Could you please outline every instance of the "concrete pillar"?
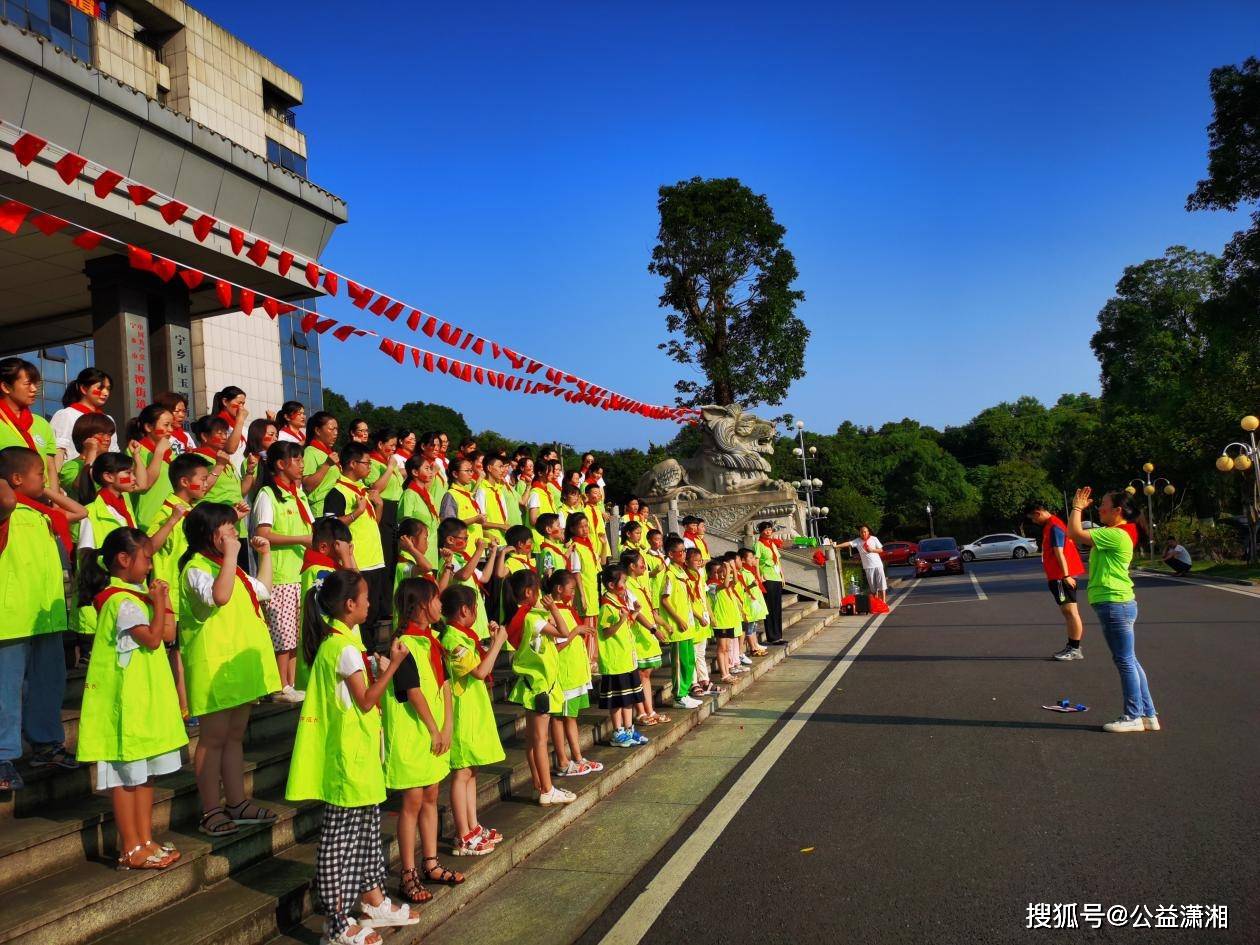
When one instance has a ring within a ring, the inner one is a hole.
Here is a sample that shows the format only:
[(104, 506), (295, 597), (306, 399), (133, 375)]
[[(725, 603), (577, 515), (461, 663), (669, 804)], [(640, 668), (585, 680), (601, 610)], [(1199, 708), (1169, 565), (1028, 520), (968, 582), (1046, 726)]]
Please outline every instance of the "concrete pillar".
[[(116, 418), (122, 425), (135, 416), (159, 393), (169, 389), (191, 394), (191, 350), (189, 342), (189, 301), (186, 287), (178, 279), (166, 284), (150, 273), (133, 270), (125, 257), (118, 255), (88, 260), (85, 266), (91, 298), (95, 365), (115, 378)], [(180, 362), (187, 366), (186, 373), (179, 370)]]
[(620, 522), (621, 512), (619, 506), (614, 505), (606, 521), (607, 537), (611, 551), (611, 560), (614, 562), (618, 561), (621, 552), (620, 539)]
[(667, 533), (681, 534), (682, 530), (680, 524), (680, 520), (678, 500), (675, 498), (669, 500), (667, 520)]

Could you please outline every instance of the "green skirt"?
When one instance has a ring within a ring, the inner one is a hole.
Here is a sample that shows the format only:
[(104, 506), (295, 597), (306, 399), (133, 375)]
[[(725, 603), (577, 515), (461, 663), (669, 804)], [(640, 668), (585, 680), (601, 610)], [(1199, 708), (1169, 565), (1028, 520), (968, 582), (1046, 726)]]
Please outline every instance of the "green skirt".
[(496, 763), (505, 759), (487, 687), (484, 682), (468, 676), (466, 689), (453, 697), (454, 722), (452, 728), (452, 747), (449, 753), (451, 770)]
[(591, 703), (587, 692), (565, 699), (562, 708), (561, 716), (567, 718), (577, 718), (582, 710), (589, 707)]

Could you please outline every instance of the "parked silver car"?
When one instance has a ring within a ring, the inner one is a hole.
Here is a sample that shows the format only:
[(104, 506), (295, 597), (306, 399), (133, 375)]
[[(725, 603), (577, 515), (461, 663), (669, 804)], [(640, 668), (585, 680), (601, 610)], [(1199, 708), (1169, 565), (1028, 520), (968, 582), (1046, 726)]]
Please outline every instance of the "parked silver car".
[(963, 546), (961, 554), (964, 560), (969, 562), (979, 559), (1003, 559), (1014, 558), (1019, 559), (1040, 553), (1037, 542), (1033, 539), (1010, 533), (999, 533), (984, 536), (969, 544)]

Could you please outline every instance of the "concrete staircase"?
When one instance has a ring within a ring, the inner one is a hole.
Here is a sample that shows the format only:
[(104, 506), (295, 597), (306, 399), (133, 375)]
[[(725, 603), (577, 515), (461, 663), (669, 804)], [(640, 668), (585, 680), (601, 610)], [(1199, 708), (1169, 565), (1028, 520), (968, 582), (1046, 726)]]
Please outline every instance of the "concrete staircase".
[[(246, 743), (247, 791), (281, 815), (275, 825), (246, 827), (232, 837), (211, 840), (195, 831), (200, 808), (190, 764), (159, 782), (155, 808), (156, 836), (174, 838), (184, 858), (168, 871), (114, 871), (116, 847), (109, 797), (92, 793), (93, 770), (23, 770), (27, 789), (0, 796), (0, 943), (32, 941), (45, 945), (80, 945), (86, 943), (176, 942), (185, 945), (258, 945), (265, 942), (317, 942), (323, 919), (312, 915), (311, 889), (321, 804), (289, 804), (282, 799), (297, 713), (295, 706), (264, 703), (254, 708)], [(600, 774), (559, 782), (579, 794), (576, 803), (545, 809), (536, 804), (524, 755), (524, 710), (503, 700), (510, 672), (504, 665), (495, 695), (496, 716), (507, 756), (502, 764), (479, 769), (478, 788), (481, 821), (500, 830), (507, 838), (489, 857), (451, 858), (446, 840), (440, 847), (444, 864), (467, 873), (467, 882), (459, 887), (430, 886), (436, 898), (422, 908), (422, 923), (391, 935), (398, 942), (413, 940), (463, 907), (510, 869), (693, 728), (730, 697), (730, 690), (692, 711), (669, 709), (673, 722), (647, 729), (652, 744), (632, 751), (609, 748), (608, 714), (592, 707), (579, 720), (583, 746), (607, 767)], [(772, 647), (732, 689), (738, 692), (771, 669), (793, 649), (836, 620), (839, 612), (819, 609), (816, 601), (785, 597), (784, 624), (789, 647)], [(63, 715), (71, 748), (77, 734), (82, 673), (70, 678)], [(392, 797), (385, 805), (384, 832), (390, 863), (397, 864), (396, 801)], [(653, 674), (658, 705), (673, 699), (668, 669)], [(454, 831), (444, 789), (441, 830), (448, 839)]]

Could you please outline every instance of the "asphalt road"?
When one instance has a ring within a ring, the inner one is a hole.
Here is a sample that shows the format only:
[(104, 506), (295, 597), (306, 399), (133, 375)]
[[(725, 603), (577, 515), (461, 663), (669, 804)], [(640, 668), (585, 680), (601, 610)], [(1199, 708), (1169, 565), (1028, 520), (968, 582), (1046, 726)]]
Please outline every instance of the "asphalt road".
[[(1062, 623), (1036, 562), (977, 562), (966, 576), (921, 580), (871, 637), (851, 668), (691, 871), (641, 941), (648, 943), (777, 943), (1260, 942), (1260, 752), (1256, 738), (1260, 709), (1260, 598), (1140, 577), (1137, 645), (1164, 728), (1160, 733), (1109, 736), (1097, 727), (1121, 713), (1119, 681), (1091, 610), (1083, 604), (1085, 661), (1061, 664), (1047, 658), (1063, 644)], [(703, 808), (580, 941), (597, 944), (704, 816)], [(1085, 903), (1125, 908), (1123, 923), (1093, 929), (1085, 916)], [(1183, 928), (1195, 910), (1228, 906), (1226, 929)], [(1087, 714), (1063, 715), (1040, 708), (1065, 697), (1092, 707)], [(1049, 928), (1027, 928), (1030, 903), (1050, 903)], [(1077, 928), (1053, 927), (1068, 921), (1054, 904), (1075, 904)], [(721, 803), (726, 784), (711, 795), (709, 807)]]

